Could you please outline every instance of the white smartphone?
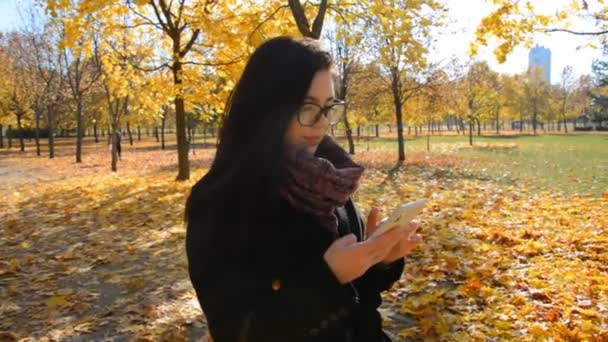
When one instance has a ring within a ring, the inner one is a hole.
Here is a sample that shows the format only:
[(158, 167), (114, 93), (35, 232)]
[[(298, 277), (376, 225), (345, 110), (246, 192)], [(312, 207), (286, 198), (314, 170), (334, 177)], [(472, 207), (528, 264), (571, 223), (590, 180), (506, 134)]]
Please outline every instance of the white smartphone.
[(402, 226), (410, 222), (416, 216), (421, 212), (426, 205), (426, 200), (417, 200), (419, 201), (410, 202), (402, 205), (396, 209), (389, 217), (385, 218), (379, 222), (379, 227), (368, 238), (382, 234), (389, 230), (397, 227)]

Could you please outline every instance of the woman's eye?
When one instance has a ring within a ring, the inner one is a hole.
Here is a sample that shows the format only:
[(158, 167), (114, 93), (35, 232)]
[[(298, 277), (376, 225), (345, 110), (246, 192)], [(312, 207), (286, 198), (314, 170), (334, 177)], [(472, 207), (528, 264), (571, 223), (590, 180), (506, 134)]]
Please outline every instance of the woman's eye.
[(311, 114), (315, 115), (319, 108), (313, 105), (304, 105), (301, 110), (303, 114), (304, 113), (307, 114)]

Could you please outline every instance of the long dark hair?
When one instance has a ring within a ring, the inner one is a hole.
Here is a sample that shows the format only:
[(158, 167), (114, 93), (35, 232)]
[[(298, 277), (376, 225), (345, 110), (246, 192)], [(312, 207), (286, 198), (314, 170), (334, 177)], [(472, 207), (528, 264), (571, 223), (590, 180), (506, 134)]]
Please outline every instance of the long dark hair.
[(201, 216), (212, 216), (229, 225), (235, 224), (229, 232), (229, 237), (247, 240), (249, 231), (237, 229), (256, 221), (263, 225), (278, 208), (278, 189), (284, 179), (284, 144), (286, 132), (297, 111), (303, 102), (316, 72), (330, 69), (332, 64), (330, 55), (321, 49), (317, 41), (310, 39), (296, 39), (288, 37), (279, 37), (268, 40), (258, 47), (251, 56), (238, 83), (226, 103), (226, 113), (218, 136), (217, 151), (210, 169), (193, 187), (186, 204), (186, 220), (193, 220)]

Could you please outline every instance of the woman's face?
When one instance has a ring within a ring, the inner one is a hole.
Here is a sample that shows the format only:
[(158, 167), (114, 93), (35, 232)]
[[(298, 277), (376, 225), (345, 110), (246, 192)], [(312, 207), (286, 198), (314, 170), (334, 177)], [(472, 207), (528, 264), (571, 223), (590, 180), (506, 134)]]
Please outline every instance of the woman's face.
[[(286, 133), (286, 142), (292, 144), (304, 146), (310, 154), (314, 154), (321, 140), (326, 133), (329, 126), (329, 121), (324, 115), (312, 126), (304, 126), (299, 123), (297, 115), (294, 115)], [(331, 72), (328, 70), (323, 70), (317, 72), (313, 78), (302, 108), (306, 108), (306, 104), (314, 104), (320, 107), (324, 107), (331, 104), (334, 100), (334, 91)], [(316, 108), (317, 110), (320, 108), (313, 106), (307, 108)]]

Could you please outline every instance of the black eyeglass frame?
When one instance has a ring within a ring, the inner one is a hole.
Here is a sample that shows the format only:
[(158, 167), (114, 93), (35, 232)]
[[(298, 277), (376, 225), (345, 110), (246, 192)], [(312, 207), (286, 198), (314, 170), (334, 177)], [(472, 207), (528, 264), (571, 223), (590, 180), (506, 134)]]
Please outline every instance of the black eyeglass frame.
[[(336, 100), (329, 105), (322, 107), (315, 103), (304, 103), (298, 110), (297, 115), (297, 119), (300, 125), (307, 127), (311, 127), (315, 125), (320, 119), (323, 114), (329, 119), (326, 114), (330, 112), (329, 111), (337, 106), (345, 107), (345, 101)], [(314, 120), (312, 124), (303, 124), (300, 115), (302, 108), (307, 105), (312, 105), (318, 107), (319, 109), (318, 113), (314, 116)], [(345, 112), (342, 112), (339, 117), (335, 119), (335, 122), (328, 123), (332, 126), (337, 124), (343, 116)]]

